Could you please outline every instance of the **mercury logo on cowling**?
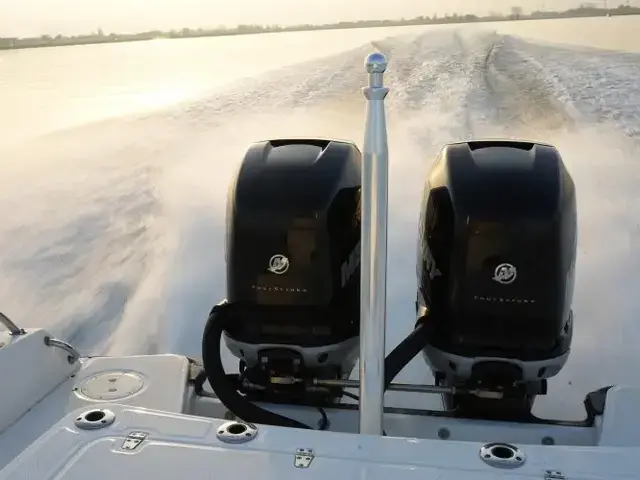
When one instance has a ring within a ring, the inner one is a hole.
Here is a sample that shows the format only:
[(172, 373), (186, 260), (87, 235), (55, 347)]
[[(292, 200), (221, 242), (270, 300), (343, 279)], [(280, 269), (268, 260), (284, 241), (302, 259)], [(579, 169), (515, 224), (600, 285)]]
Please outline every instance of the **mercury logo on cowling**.
[(285, 255), (280, 254), (276, 254), (271, 257), (269, 261), (268, 271), (278, 275), (282, 275), (288, 271), (290, 265), (289, 260)]
[(510, 284), (514, 282), (517, 276), (517, 270), (515, 266), (511, 264), (507, 263), (502, 263), (496, 267), (494, 273), (493, 280), (501, 284), (506, 285)]

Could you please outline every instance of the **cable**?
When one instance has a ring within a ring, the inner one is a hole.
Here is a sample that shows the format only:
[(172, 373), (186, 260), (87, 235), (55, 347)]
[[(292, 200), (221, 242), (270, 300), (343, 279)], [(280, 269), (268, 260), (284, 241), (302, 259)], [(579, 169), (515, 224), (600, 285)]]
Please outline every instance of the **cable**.
[(317, 409), (320, 413), (322, 417), (319, 423), (318, 431), (319, 430), (325, 430), (330, 426), (330, 422), (326, 413), (324, 409), (320, 407), (317, 407)]
[(202, 368), (198, 373), (194, 380), (194, 391), (196, 395), (200, 396), (202, 393), (204, 384), (207, 380), (206, 372)]
[(358, 395), (352, 393), (347, 391), (343, 391), (342, 394), (345, 396), (355, 400), (359, 402), (360, 399)]
[(402, 369), (408, 365), (410, 361), (418, 355), (427, 342), (427, 330), (426, 315), (418, 319), (415, 329), (399, 344), (389, 354), (385, 359), (384, 370), (385, 377), (384, 380), (384, 390), (386, 391), (389, 386)]
[(309, 426), (290, 418), (279, 415), (264, 409), (250, 402), (237, 392), (236, 385), (229, 378), (225, 372), (222, 364), (220, 346), (224, 323), (228, 318), (229, 309), (237, 306), (233, 304), (225, 303), (217, 305), (213, 308), (205, 326), (202, 343), (202, 359), (207, 378), (211, 387), (220, 401), (232, 412), (237, 416), (248, 422), (306, 429), (312, 429)]
[[(239, 375), (230, 375), (225, 373), (221, 360), (220, 342), (225, 323), (228, 318), (228, 309), (239, 308), (238, 304), (223, 303), (215, 306), (212, 310), (206, 324), (203, 336), (203, 348), (202, 352), (204, 368), (204, 374), (219, 400), (237, 416), (249, 422), (268, 424), (290, 427), (308, 429), (313, 428), (295, 420), (279, 415), (264, 409), (252, 403), (239, 394), (237, 390)], [(419, 352), (424, 347), (426, 334), (425, 317), (421, 317), (418, 321), (415, 330), (385, 358), (385, 372), (384, 384), (385, 391), (396, 376)], [(320, 423), (320, 430), (328, 428), (329, 421), (323, 409), (317, 408), (322, 416)], [(201, 373), (196, 377), (195, 384), (196, 392), (201, 392), (204, 381)], [(342, 391), (344, 395), (359, 402), (359, 397), (351, 392)]]

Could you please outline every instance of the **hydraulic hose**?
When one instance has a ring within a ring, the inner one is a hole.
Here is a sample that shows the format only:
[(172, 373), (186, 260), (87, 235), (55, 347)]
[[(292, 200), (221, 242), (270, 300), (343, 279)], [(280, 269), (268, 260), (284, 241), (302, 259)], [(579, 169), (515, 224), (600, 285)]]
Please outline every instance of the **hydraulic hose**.
[(237, 391), (236, 387), (230, 380), (224, 370), (220, 346), (226, 319), (229, 318), (225, 314), (233, 304), (223, 303), (213, 307), (205, 326), (202, 343), (202, 351), (203, 365), (209, 384), (220, 401), (235, 415), (247, 422), (305, 429), (311, 429), (311, 427), (295, 420), (268, 411), (249, 401)]
[(403, 368), (407, 366), (410, 361), (424, 348), (427, 338), (426, 315), (417, 320), (416, 328), (399, 344), (393, 349), (385, 359), (384, 391), (386, 391), (395, 378)]
[[(235, 376), (231, 376), (225, 373), (222, 363), (221, 340), (227, 317), (226, 312), (234, 306), (228, 303), (223, 303), (213, 307), (205, 325), (202, 343), (202, 354), (204, 370), (209, 384), (220, 401), (234, 414), (245, 421), (249, 422), (296, 428), (311, 429), (311, 427), (298, 421), (269, 411), (251, 402), (238, 392), (234, 382)], [(389, 386), (402, 369), (420, 352), (426, 343), (427, 329), (424, 321), (426, 317), (422, 317), (418, 320), (416, 328), (385, 358), (385, 368), (384, 389), (387, 390)]]

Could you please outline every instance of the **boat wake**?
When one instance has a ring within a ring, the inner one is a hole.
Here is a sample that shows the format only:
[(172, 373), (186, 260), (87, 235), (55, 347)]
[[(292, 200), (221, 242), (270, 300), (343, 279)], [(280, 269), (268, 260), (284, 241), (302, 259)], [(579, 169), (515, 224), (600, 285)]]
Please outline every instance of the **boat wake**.
[[(578, 268), (575, 301), (576, 323), (572, 355), (566, 369), (549, 383), (551, 394), (539, 402), (537, 414), (573, 418), (585, 393), (608, 383), (636, 383), (633, 365), (640, 360), (635, 344), (640, 338), (637, 322), (640, 261), (640, 230), (635, 213), (640, 209), (640, 173), (636, 164), (640, 134), (640, 92), (633, 82), (640, 74), (640, 55), (541, 45), (487, 31), (466, 28), (387, 38), (324, 59), (288, 67), (238, 83), (222, 93), (164, 111), (119, 122), (108, 121), (31, 141), (28, 147), (0, 153), (14, 161), (0, 165), (6, 185), (0, 193), (0, 207), (5, 213), (0, 241), (0, 306), (22, 325), (42, 325), (87, 353), (106, 354), (173, 352), (199, 356), (201, 331), (210, 307), (224, 295), (224, 216), (227, 186), (249, 143), (263, 138), (290, 136), (322, 136), (352, 139), (362, 144), (362, 58), (375, 46), (390, 59), (388, 102), (390, 165), (389, 284), (387, 349), (393, 348), (414, 325), (415, 247), (420, 196), (426, 172), (443, 143), (475, 137), (521, 137), (556, 144), (573, 174), (578, 190), (580, 228)], [(398, 377), (399, 382), (428, 382), (428, 368), (412, 363)], [(404, 405), (402, 397), (391, 398), (395, 405)], [(228, 370), (236, 368), (229, 356)]]

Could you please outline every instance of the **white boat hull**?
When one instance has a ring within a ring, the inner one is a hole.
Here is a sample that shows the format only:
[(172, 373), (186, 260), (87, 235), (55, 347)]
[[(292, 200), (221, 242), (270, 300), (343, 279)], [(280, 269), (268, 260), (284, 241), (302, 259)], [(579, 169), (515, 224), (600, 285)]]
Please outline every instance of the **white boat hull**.
[[(520, 478), (544, 479), (546, 470), (558, 471), (567, 479), (596, 478), (637, 478), (640, 467), (640, 418), (635, 413), (640, 400), (640, 389), (620, 386), (609, 389), (605, 413), (590, 427), (481, 421), (432, 416), (418, 410), (389, 411), (384, 414), (386, 437), (358, 435), (358, 409), (327, 409), (330, 432), (256, 425), (257, 433), (244, 443), (227, 443), (217, 435), (222, 425), (229, 422), (229, 412), (217, 399), (195, 394), (193, 386), (195, 366), (188, 358), (175, 355), (89, 358), (76, 362), (77, 368), (68, 368), (67, 351), (43, 344), (43, 330), (33, 330), (18, 338), (0, 332), (0, 361), (2, 386), (17, 378), (11, 394), (0, 397), (0, 410), (5, 426), (0, 433), (0, 479), (111, 479), (115, 478), (160, 479), (179, 476), (205, 478), (245, 478), (259, 474), (264, 478), (298, 478), (301, 469), (294, 466), (297, 449), (311, 449), (314, 457), (305, 474), (311, 478), (493, 479), (502, 474)], [(489, 465), (480, 456), (481, 447), (489, 442), (503, 442), (517, 447), (523, 455), (523, 463), (513, 470)], [(269, 409), (315, 426), (321, 417), (315, 408), (266, 405)], [(144, 440), (133, 450), (122, 450), (123, 443), (132, 432), (144, 432)], [(27, 412), (9, 421), (7, 405), (17, 398)], [(18, 364), (5, 361), (29, 350), (30, 361)], [(34, 385), (49, 386), (42, 399), (32, 396)], [(93, 423), (83, 420), (93, 412), (100, 419)], [(33, 341), (33, 348), (22, 349)]]

